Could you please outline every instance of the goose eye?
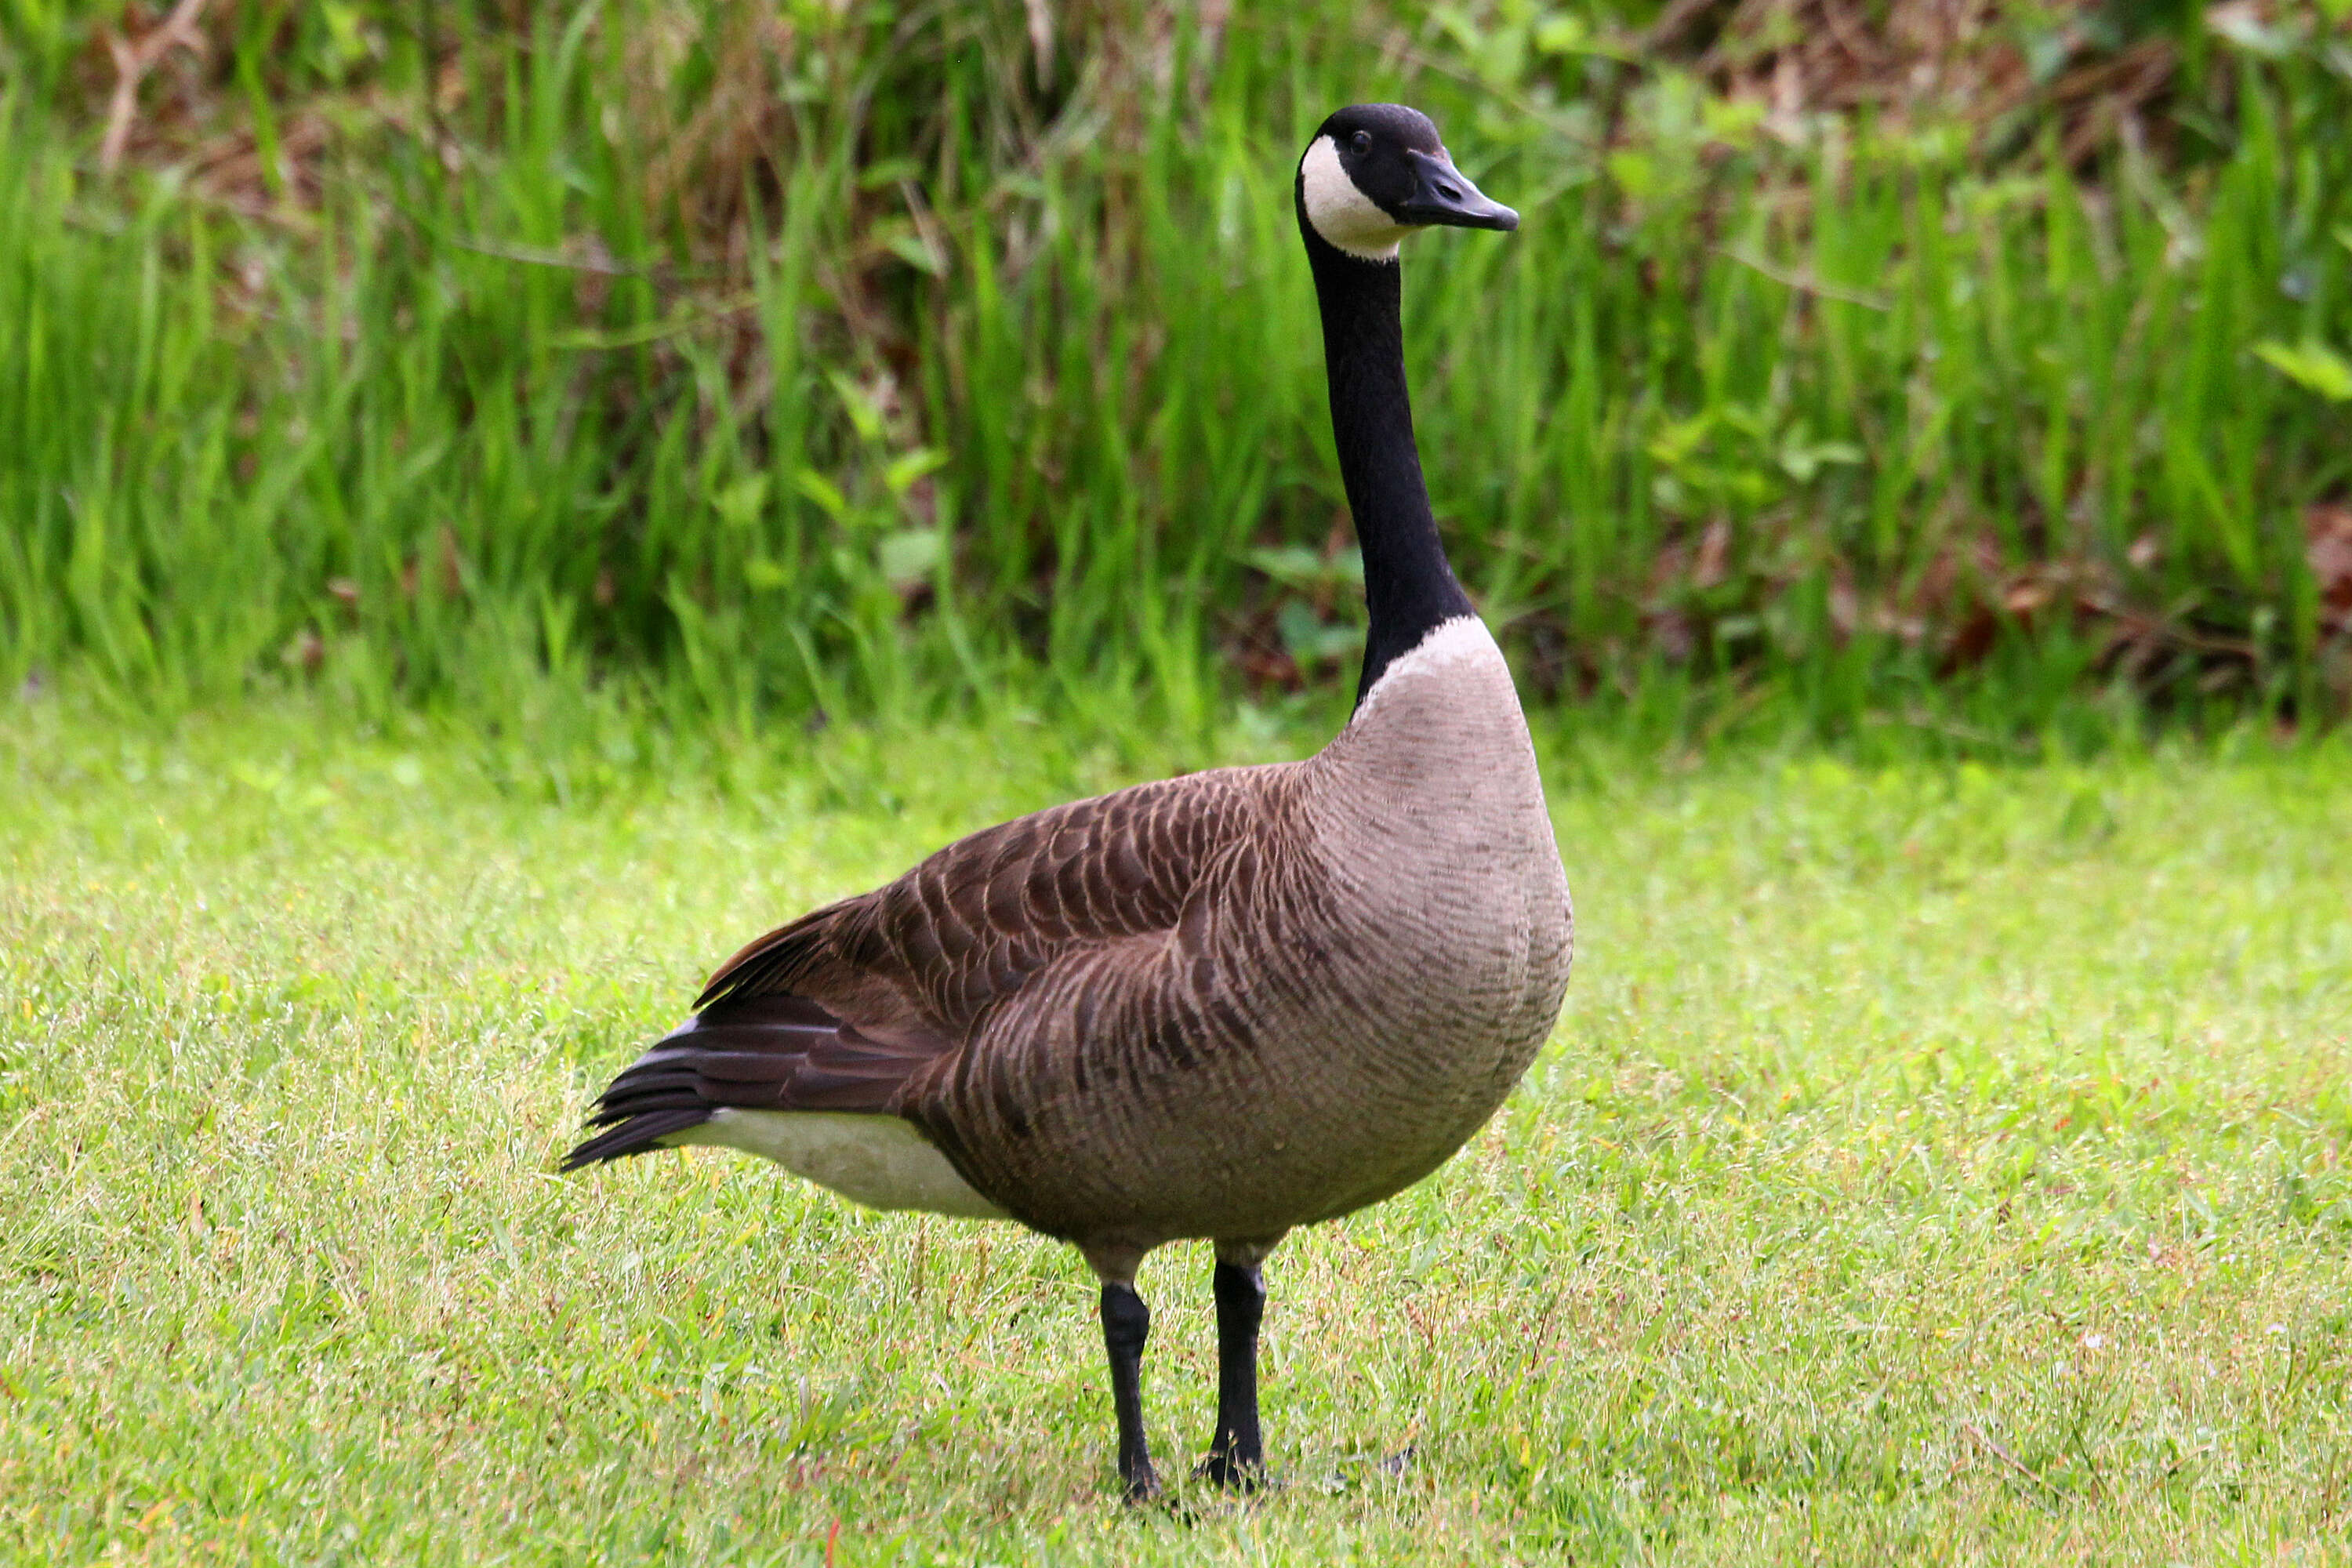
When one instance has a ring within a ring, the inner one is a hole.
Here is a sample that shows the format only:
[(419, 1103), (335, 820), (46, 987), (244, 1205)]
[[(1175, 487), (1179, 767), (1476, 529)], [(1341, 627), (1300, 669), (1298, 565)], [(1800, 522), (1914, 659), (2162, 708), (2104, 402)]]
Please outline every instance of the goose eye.
[(1351, 146), (1354, 153), (1360, 155), (1369, 153), (1372, 145), (1372, 136), (1367, 130), (1358, 130), (1351, 138)]

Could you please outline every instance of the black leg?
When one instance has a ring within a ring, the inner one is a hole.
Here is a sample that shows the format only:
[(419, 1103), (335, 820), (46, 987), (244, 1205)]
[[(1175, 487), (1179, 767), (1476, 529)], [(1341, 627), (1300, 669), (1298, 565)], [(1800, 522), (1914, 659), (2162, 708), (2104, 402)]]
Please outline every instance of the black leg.
[(1208, 1458), (1198, 1473), (1220, 1486), (1236, 1489), (1254, 1488), (1263, 1479), (1263, 1453), (1258, 1408), (1256, 1353), (1265, 1293), (1259, 1268), (1220, 1261), (1213, 1273), (1219, 1341), (1219, 1393), (1216, 1431)]
[(1100, 1314), (1110, 1368), (1118, 1434), (1118, 1467), (1129, 1501), (1145, 1500), (1157, 1493), (1160, 1486), (1151, 1463), (1143, 1421), (1140, 1391), (1140, 1363), (1150, 1328), (1150, 1310), (1131, 1285), (1106, 1282), (1100, 1292)]

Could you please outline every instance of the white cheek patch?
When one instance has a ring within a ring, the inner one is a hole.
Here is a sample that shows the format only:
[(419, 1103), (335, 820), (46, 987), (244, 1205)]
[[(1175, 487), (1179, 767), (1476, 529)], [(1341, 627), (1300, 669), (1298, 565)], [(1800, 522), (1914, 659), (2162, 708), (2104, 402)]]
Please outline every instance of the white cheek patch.
[(1323, 239), (1343, 252), (1365, 260), (1388, 261), (1397, 258), (1400, 242), (1412, 228), (1401, 225), (1363, 194), (1343, 168), (1334, 139), (1327, 135), (1318, 137), (1305, 153), (1301, 165), (1303, 204), (1309, 222)]

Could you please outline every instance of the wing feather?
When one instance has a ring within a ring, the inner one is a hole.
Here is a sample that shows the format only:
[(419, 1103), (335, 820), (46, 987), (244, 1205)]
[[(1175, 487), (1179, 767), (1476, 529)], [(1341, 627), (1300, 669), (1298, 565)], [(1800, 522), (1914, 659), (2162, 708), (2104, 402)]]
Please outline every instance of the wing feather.
[(1223, 847), (1246, 837), (1265, 815), (1264, 794), (1277, 768), (1223, 770), (1162, 781), (1057, 807), (991, 828), (949, 845), (889, 885), (792, 921), (747, 946), (713, 974), (699, 1003), (784, 992), (813, 997), (865, 1026), (893, 1013), (960, 1042), (987, 1011), (1041, 968), (1075, 951), (1174, 928), (1202, 871)]
[[(950, 843), (884, 888), (806, 913), (748, 944), (712, 973), (688, 1024), (654, 1045), (604, 1092), (588, 1121), (600, 1132), (571, 1152), (564, 1168), (642, 1152), (728, 1108), (908, 1114), (924, 1084), (950, 1073), (992, 1012), (1041, 970), (1153, 933), (1174, 931), (1207, 868), (1265, 821), (1270, 793), (1288, 765), (1189, 774), (1048, 809)], [(1103, 1000), (1088, 986), (1076, 999), (1090, 1015)]]

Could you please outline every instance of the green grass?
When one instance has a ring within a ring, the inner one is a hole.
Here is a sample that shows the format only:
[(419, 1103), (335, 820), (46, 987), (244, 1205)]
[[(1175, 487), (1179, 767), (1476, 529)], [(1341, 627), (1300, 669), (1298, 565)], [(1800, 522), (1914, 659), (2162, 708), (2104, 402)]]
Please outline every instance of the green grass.
[[(848, 725), (734, 759), (720, 792), (700, 768), (646, 773), (569, 806), (417, 723), (348, 745), (306, 709), (276, 705), (156, 739), (50, 701), (0, 720), (0, 1554), (15, 1560), (898, 1563), (2319, 1560), (2345, 1552), (2352, 1467), (2352, 920), (2342, 880), (2352, 792), (2340, 747), (2144, 753), (2086, 766), (1853, 765), (1750, 751), (1663, 771), (1570, 730), (1544, 737), (1583, 942), (1556, 1039), (1497, 1121), (1439, 1176), (1380, 1209), (1292, 1239), (1272, 1263), (1266, 1402), (1279, 1492), (1185, 1520), (1118, 1505), (1091, 1287), (1073, 1254), (1010, 1229), (866, 1215), (735, 1156), (666, 1155), (573, 1179), (550, 1173), (589, 1093), (686, 1002), (707, 964), (776, 918), (886, 876), (950, 833), (1174, 763), (1286, 753), (1300, 737), (1271, 730), (1188, 756), (1151, 742), (1094, 750), (1047, 726), (874, 734)], [(1207, 1258), (1190, 1247), (1150, 1265), (1151, 1428), (1165, 1455), (1197, 1453), (1213, 1400)], [(1366, 1463), (1411, 1444), (1416, 1458), (1395, 1482)]]
[[(1423, 451), (1464, 572), (1549, 699), (1705, 686), (1771, 690), (1818, 732), (1918, 710), (2010, 734), (2111, 686), (2177, 709), (2334, 713), (2352, 696), (2305, 552), (2305, 512), (2352, 485), (2338, 384), (2352, 341), (2352, 169), (2339, 5), (2284, 9), (2277, 27), (2186, 33), (2140, 138), (2097, 138), (2079, 170), (2053, 157), (2063, 115), (2039, 97), (1998, 137), (1914, 106), (1771, 126), (1674, 58), (1625, 50), (1655, 5), (1239, 5), (1219, 32), (1138, 0), (1065, 16), (1052, 70), (1039, 71), (1019, 6), (761, 5), (729, 0), (513, 7), (384, 1), (214, 8), (205, 61), (175, 57), (146, 87), (129, 167), (103, 172), (109, 6), (7, 0), (0, 28), (0, 679), (70, 668), (167, 709), (314, 680), (381, 711), (419, 702), (498, 716), (530, 679), (617, 683), (690, 716), (954, 713), (970, 689), (1017, 680), (1048, 701), (1149, 693), (1196, 721), (1232, 679), (1216, 649), (1255, 641), (1280, 677), (1341, 684), (1358, 612), (1328, 555), (1342, 502), (1328, 446), (1312, 303), (1288, 205), (1292, 160), (1330, 107), (1383, 95), (1428, 106), (1472, 174), (1528, 214), (1516, 237), (1443, 236), (1415, 247), (1407, 314)], [(2020, 6), (2007, 26), (2048, 44), (2071, 7)]]

